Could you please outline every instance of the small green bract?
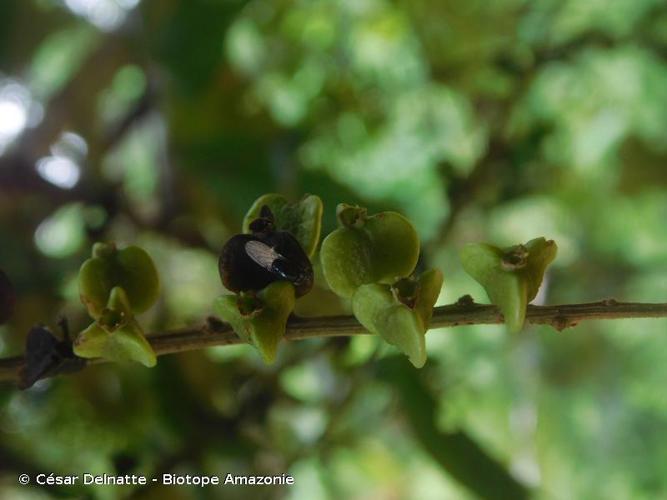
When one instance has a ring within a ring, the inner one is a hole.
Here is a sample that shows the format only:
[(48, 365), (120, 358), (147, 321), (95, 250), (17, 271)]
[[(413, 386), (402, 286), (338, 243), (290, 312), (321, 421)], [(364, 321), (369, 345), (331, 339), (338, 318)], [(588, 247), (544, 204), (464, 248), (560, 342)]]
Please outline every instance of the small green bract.
[(460, 258), (465, 271), (484, 287), (492, 303), (498, 306), (504, 317), (506, 325), (511, 332), (518, 332), (523, 326), (526, 314), (527, 304), (535, 298), (541, 285), (546, 268), (556, 258), (557, 246), (555, 242), (541, 237), (531, 240), (525, 244), (502, 249), (486, 243), (467, 244), (460, 252)]
[(418, 368), (422, 367), (426, 361), (425, 333), (428, 329), (434, 307), (443, 283), (442, 272), (434, 268), (422, 274), (418, 279), (410, 278), (401, 279), (392, 286), (380, 284), (368, 284), (360, 286), (354, 294), (352, 302), (354, 315), (365, 328), (378, 335), (408, 356), (411, 363)]
[(246, 342), (252, 343), (257, 349), (266, 363), (273, 363), (276, 357), (279, 342), (284, 337), (287, 320), (294, 308), (295, 302), (295, 291), (291, 283), (283, 281), (276, 281), (256, 294), (223, 295), (216, 300), (214, 307), (216, 312), (224, 321), (228, 322), (239, 337)]
[(102, 358), (112, 361), (136, 361), (148, 367), (156, 366), (156, 356), (152, 348), (144, 336), (141, 328), (133, 316), (127, 295), (121, 287), (114, 287), (111, 291), (107, 306), (103, 309), (94, 323), (80, 333), (73, 344), (73, 352), (78, 356), (84, 358)]

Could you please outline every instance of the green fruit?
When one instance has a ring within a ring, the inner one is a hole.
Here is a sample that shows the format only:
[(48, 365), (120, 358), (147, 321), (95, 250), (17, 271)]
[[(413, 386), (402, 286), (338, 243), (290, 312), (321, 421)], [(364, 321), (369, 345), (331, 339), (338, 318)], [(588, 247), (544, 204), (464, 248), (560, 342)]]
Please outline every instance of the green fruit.
[(114, 287), (111, 292), (107, 307), (102, 311), (97, 320), (79, 334), (73, 344), (73, 352), (78, 356), (84, 358), (103, 358), (115, 362), (136, 361), (148, 367), (155, 366), (157, 361), (155, 353), (146, 339), (140, 326), (133, 317), (127, 295), (121, 287)]
[(289, 203), (286, 198), (278, 194), (265, 194), (256, 200), (246, 214), (243, 221), (243, 233), (250, 233), (250, 223), (260, 217), (260, 213), (263, 206), (268, 206), (275, 219), (275, 229), (291, 233), (297, 240), (309, 258), (313, 256), (320, 238), (323, 207), (321, 199), (314, 195), (306, 195), (299, 202)]
[(366, 233), (362, 230), (352, 229), (344, 227), (332, 232), (324, 239), (320, 253), (323, 274), (331, 290), (341, 296), (350, 298), (359, 286), (366, 283), (372, 283), (376, 281), (372, 260), (373, 256), (372, 242)]
[(277, 281), (269, 285), (255, 295), (240, 294), (236, 295), (225, 295), (217, 298), (214, 307), (220, 317), (231, 325), (233, 329), (242, 340), (253, 344), (258, 350), (266, 363), (271, 363), (275, 361), (278, 345), (285, 333), (287, 320), (294, 308), (295, 302), (295, 292), (292, 284), (284, 281)]
[(378, 335), (408, 356), (411, 363), (418, 368), (422, 367), (426, 361), (425, 335), (431, 319), (434, 305), (439, 295), (443, 280), (442, 273), (438, 270), (430, 270), (421, 275), (418, 280), (411, 278), (399, 280), (392, 286), (380, 284), (366, 284), (359, 287), (354, 294), (352, 302), (354, 315), (365, 328)]
[(504, 317), (506, 325), (511, 332), (516, 332), (522, 329), (525, 320), (527, 304), (537, 295), (546, 268), (555, 259), (557, 247), (554, 241), (537, 238), (523, 245), (518, 245), (504, 249), (483, 243), (466, 245), (460, 252), (460, 258), (465, 271), (484, 287), (492, 303), (498, 306)]
[(93, 257), (85, 261), (81, 267), (79, 274), (79, 287), (81, 300), (88, 309), (90, 316), (96, 319), (100, 316), (110, 297), (111, 290), (115, 287), (121, 287), (126, 293), (132, 312), (139, 313), (146, 311), (157, 301), (159, 294), (159, 277), (153, 261), (144, 250), (136, 246), (131, 246), (118, 250), (114, 244), (96, 243), (93, 247)]
[(420, 247), (418, 235), (410, 222), (400, 214), (393, 212), (384, 212), (367, 217), (365, 209), (342, 204), (336, 208), (340, 227), (334, 231), (324, 239), (320, 253), (323, 273), (331, 289), (342, 297), (351, 298), (359, 287), (364, 284), (377, 283), (389, 284), (402, 277), (410, 275), (416, 266)]

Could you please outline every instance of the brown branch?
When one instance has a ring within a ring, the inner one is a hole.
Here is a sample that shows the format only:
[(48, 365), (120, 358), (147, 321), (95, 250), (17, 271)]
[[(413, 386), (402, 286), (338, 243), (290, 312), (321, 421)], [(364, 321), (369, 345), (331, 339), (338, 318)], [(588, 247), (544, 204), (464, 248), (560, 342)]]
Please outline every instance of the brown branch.
[[(592, 303), (542, 306), (529, 305), (526, 317), (528, 323), (549, 325), (559, 331), (576, 325), (582, 320), (593, 320), (667, 317), (667, 303), (625, 303), (610, 299)], [(244, 342), (234, 333), (229, 325), (216, 322), (153, 334), (148, 337), (153, 348), (158, 356), (215, 346), (240, 344)], [(288, 322), (285, 339), (291, 341), (322, 337), (332, 337), (370, 334), (358, 322), (353, 316), (328, 316), (314, 318), (292, 317)], [(465, 325), (500, 324), (504, 322), (502, 315), (495, 306), (474, 303), (469, 296), (464, 296), (456, 303), (435, 308), (430, 329)], [(9, 381), (18, 379), (18, 372), (23, 365), (23, 357), (17, 356), (0, 360), (0, 381)], [(92, 359), (89, 363), (100, 363), (105, 361), (101, 359)]]

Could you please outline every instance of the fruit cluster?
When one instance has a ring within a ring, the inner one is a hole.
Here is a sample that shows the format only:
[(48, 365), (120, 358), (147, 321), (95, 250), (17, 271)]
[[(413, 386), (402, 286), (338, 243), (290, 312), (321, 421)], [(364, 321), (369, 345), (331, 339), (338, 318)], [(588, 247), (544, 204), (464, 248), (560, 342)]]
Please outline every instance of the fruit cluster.
[[(365, 208), (340, 203), (336, 211), (338, 227), (319, 244), (323, 206), (319, 197), (310, 195), (293, 204), (278, 194), (267, 194), (256, 200), (244, 218), (242, 233), (231, 237), (223, 247), (219, 260), (219, 272), (223, 284), (231, 293), (216, 298), (214, 309), (233, 329), (241, 339), (255, 346), (267, 363), (273, 362), (298, 298), (308, 293), (314, 285), (313, 259), (319, 247), (319, 263), (326, 283), (333, 292), (350, 303), (353, 314), (364, 327), (404, 353), (415, 367), (422, 367), (427, 359), (425, 337), (443, 282), (442, 272), (437, 268), (415, 273), (420, 253), (420, 242), (415, 228), (404, 216), (390, 211), (369, 215)], [(73, 353), (80, 358), (100, 357), (116, 361), (133, 360), (148, 366), (156, 365), (156, 356), (135, 316), (149, 309), (158, 300), (160, 284), (154, 262), (144, 250), (133, 245), (119, 250), (114, 244), (97, 243), (93, 247), (93, 256), (82, 265), (79, 275), (80, 297), (94, 322), (73, 341)], [(463, 248), (460, 255), (464, 269), (485, 288), (492, 302), (498, 306), (510, 331), (522, 329), (528, 303), (536, 297), (546, 268), (555, 258), (557, 247), (553, 241), (537, 238), (525, 244), (502, 249), (486, 244), (470, 244)], [(13, 293), (7, 279), (0, 273), (1, 321), (13, 304)]]

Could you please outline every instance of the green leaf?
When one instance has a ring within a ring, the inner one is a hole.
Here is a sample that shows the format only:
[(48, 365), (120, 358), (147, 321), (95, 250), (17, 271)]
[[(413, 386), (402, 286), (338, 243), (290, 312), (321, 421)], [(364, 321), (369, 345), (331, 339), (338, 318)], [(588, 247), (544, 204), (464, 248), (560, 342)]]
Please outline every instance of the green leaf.
[(276, 229), (289, 232), (296, 238), (310, 259), (313, 256), (319, 242), (323, 209), (322, 200), (316, 195), (306, 195), (300, 201), (293, 203), (288, 202), (286, 198), (278, 194), (265, 194), (256, 200), (246, 214), (243, 221), (243, 233), (250, 233), (249, 224), (259, 217), (261, 209), (264, 205), (268, 206), (275, 218)]

